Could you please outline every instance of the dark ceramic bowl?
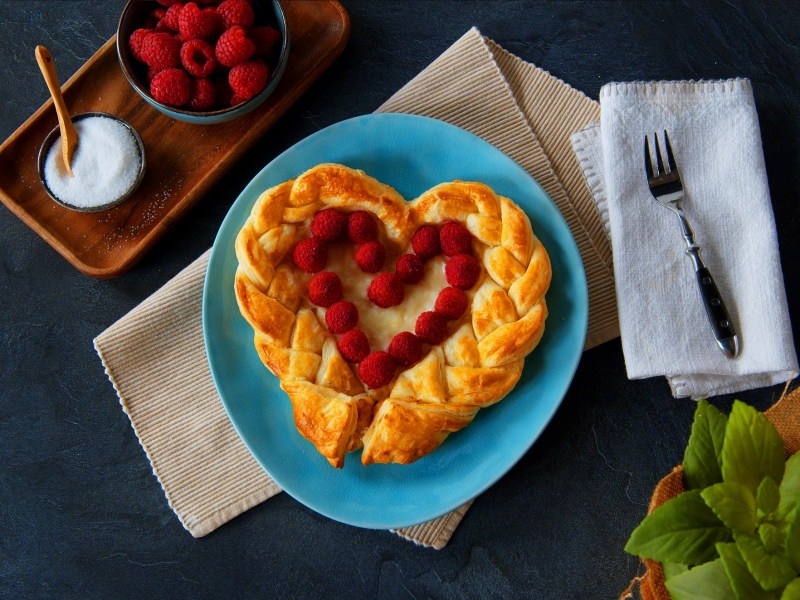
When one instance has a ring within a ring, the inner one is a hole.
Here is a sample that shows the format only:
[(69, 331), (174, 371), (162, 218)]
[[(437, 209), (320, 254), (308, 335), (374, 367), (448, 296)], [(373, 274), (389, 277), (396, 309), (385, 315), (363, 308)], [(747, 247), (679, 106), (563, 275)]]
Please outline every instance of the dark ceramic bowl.
[(125, 126), (131, 134), (136, 144), (140, 161), (140, 166), (137, 176), (132, 185), (122, 196), (102, 205), (89, 207), (79, 207), (65, 202), (58, 198), (48, 187), (45, 176), (45, 164), (50, 148), (60, 136), (60, 130), (58, 126), (51, 130), (45, 138), (40, 147), (37, 159), (37, 170), (42, 187), (50, 198), (60, 205), (68, 209), (79, 212), (98, 212), (108, 210), (121, 204), (131, 196), (141, 182), (144, 176), (146, 163), (144, 145), (139, 133), (126, 121), (108, 113), (98, 112), (88, 112), (72, 116), (73, 123), (91, 117), (103, 117), (111, 119)]
[(198, 124), (212, 124), (226, 122), (246, 114), (261, 105), (271, 94), (277, 86), (284, 72), (288, 59), (290, 40), (285, 16), (279, 0), (252, 0), (257, 23), (265, 23), (275, 26), (281, 34), (281, 45), (277, 58), (269, 63), (271, 77), (264, 90), (248, 101), (234, 106), (210, 111), (195, 111), (169, 106), (157, 101), (150, 95), (145, 66), (134, 58), (128, 44), (131, 33), (142, 26), (154, 8), (163, 7), (153, 0), (128, 0), (122, 12), (117, 28), (116, 47), (120, 65), (127, 80), (137, 93), (148, 103), (161, 112), (177, 120)]

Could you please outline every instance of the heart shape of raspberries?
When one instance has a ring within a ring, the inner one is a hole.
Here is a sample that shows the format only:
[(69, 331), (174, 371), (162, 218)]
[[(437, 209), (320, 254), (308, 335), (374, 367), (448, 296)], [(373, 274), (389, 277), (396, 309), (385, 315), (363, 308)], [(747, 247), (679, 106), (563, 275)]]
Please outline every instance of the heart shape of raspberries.
[(237, 270), (234, 287), (240, 311), (255, 331), (255, 348), (266, 367), (278, 377), (293, 406), (295, 426), (333, 466), (342, 467), (346, 452), (363, 447), (362, 462), (412, 462), (436, 449), (448, 434), (469, 424), (479, 409), (501, 400), (518, 382), (525, 358), (540, 341), (547, 312), (544, 296), (551, 278), (549, 258), (521, 208), (483, 184), (457, 181), (438, 185), (409, 203), (393, 189), (357, 170), (327, 163), (262, 193), (236, 240)]

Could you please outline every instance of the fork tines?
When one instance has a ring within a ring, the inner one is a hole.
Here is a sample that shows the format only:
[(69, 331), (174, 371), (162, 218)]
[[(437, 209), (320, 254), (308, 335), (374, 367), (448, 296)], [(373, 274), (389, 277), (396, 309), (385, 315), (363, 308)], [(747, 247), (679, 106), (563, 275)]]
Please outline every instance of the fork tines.
[(662, 152), (660, 146), (658, 133), (653, 134), (655, 148), (657, 172), (653, 173), (653, 164), (650, 150), (649, 137), (645, 135), (644, 145), (646, 174), (648, 178), (653, 178), (677, 171), (676, 163), (667, 131), (663, 130), (667, 158), (667, 162), (669, 169), (665, 170)]

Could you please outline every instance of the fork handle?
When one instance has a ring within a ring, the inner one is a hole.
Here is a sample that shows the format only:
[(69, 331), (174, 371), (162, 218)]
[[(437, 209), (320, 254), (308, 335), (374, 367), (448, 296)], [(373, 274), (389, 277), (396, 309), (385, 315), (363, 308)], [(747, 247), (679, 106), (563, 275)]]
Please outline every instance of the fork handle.
[(696, 278), (707, 316), (712, 328), (717, 344), (726, 356), (733, 359), (738, 355), (739, 349), (738, 337), (726, 307), (725, 303), (709, 270), (704, 264), (699, 254), (700, 250), (699, 246), (692, 244), (686, 252), (694, 262)]

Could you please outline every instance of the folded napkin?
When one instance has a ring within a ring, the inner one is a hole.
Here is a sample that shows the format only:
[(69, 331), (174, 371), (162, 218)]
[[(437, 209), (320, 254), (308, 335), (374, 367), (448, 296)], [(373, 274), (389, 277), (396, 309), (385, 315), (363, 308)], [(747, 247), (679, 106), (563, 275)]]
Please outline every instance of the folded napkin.
[[(228, 420), (211, 379), (203, 344), (201, 318), (202, 289), (209, 253), (205, 253), (149, 298), (94, 339), (95, 347), (169, 502), (182, 524), (193, 536), (200, 537), (280, 491), (251, 456)], [(601, 219), (570, 146), (569, 136), (599, 117), (599, 105), (556, 78), (511, 55), (473, 29), (385, 103), (378, 111), (412, 113), (441, 119), (471, 131), (503, 150), (533, 175), (553, 199), (569, 224), (584, 259), (589, 287), (590, 311), (587, 348), (618, 336), (610, 247)], [(431, 522), (395, 531), (399, 536), (424, 546), (443, 548), (468, 509), (469, 503)]]
[[(749, 80), (736, 79), (720, 81), (631, 83), (615, 83), (604, 86), (600, 91), (601, 121), (572, 136), (572, 143), (592, 192), (610, 230), (622, 342), (628, 376), (632, 379), (666, 375), (674, 396), (707, 397), (777, 384), (795, 376), (798, 369), (784, 288), (756, 109)], [(727, 306), (740, 339), (741, 352), (737, 359), (727, 359), (717, 347), (699, 295), (691, 261), (684, 255), (685, 245), (676, 215), (655, 203), (647, 186), (644, 168), (644, 135), (667, 129), (686, 192), (683, 208)]]

